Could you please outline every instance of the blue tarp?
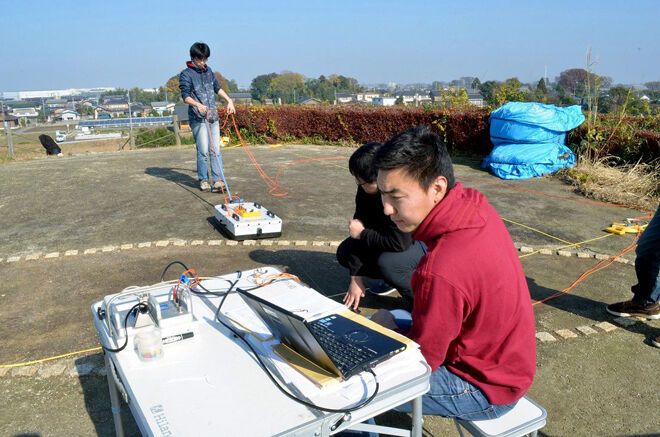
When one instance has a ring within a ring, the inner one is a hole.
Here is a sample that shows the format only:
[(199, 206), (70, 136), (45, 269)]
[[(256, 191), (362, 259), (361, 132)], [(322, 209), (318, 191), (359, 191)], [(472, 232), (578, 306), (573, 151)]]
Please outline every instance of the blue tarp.
[(585, 119), (579, 105), (563, 108), (539, 103), (519, 102), (510, 102), (492, 112), (490, 118), (490, 135), (494, 148), (484, 160), (482, 166), (489, 169), (497, 176), (504, 179), (521, 179), (535, 177), (554, 172), (560, 169), (575, 166), (575, 155), (565, 144), (565, 133), (579, 126)]

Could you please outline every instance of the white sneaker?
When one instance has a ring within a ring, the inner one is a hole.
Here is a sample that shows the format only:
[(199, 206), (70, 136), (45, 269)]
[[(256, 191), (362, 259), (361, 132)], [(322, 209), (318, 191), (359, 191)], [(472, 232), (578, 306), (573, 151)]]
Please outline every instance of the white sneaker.
[(212, 187), (211, 187), (213, 192), (220, 192), (220, 193), (225, 191), (225, 186), (223, 182), (224, 181), (218, 180), (213, 183)]
[(204, 192), (208, 192), (211, 191), (211, 186), (207, 180), (202, 180), (200, 183), (200, 190)]

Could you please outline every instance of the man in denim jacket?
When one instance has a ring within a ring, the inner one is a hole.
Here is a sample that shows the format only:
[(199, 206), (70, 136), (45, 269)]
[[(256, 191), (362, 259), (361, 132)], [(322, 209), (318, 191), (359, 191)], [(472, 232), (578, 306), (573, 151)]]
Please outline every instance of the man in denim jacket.
[[(224, 190), (222, 160), (219, 148), (220, 142), (220, 132), (218, 112), (216, 107), (215, 94), (217, 94), (227, 101), (227, 110), (230, 115), (236, 112), (232, 100), (221, 87), (211, 68), (207, 65), (207, 61), (210, 56), (210, 48), (206, 43), (196, 42), (190, 47), (190, 54), (191, 60), (187, 62), (187, 68), (179, 74), (179, 85), (183, 101), (189, 105), (189, 122), (195, 139), (197, 151), (197, 173), (201, 191), (220, 191)], [(210, 156), (213, 185), (209, 184), (208, 177), (209, 152)]]

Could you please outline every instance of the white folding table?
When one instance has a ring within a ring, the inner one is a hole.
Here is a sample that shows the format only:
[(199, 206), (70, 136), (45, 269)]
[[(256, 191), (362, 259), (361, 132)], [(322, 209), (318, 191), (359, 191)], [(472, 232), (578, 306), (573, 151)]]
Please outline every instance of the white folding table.
[[(385, 432), (385, 427), (363, 424), (367, 420), (406, 402), (413, 401), (412, 430), (386, 429), (389, 435), (422, 436), (421, 396), (429, 390), (430, 369), (417, 347), (411, 347), (373, 368), (380, 386), (378, 394), (373, 401), (346, 417), (340, 413), (329, 413), (307, 407), (288, 398), (275, 387), (246, 345), (214, 318), (221, 298), (193, 295), (193, 313), (198, 321), (198, 332), (194, 337), (162, 346), (165, 352), (160, 360), (145, 363), (139, 359), (132, 343), (119, 353), (105, 352), (105, 360), (114, 421), (117, 436), (123, 436), (119, 395), (124, 397), (142, 434), (146, 436), (327, 436), (349, 428)], [(374, 375), (364, 372), (345, 381), (321, 388), (294, 369), (271, 350), (275, 340), (261, 341), (255, 336), (249, 335), (250, 342), (266, 360), (280, 382), (299, 398), (324, 407), (340, 409), (359, 404), (375, 391)], [(103, 301), (92, 304), (92, 317), (101, 342), (108, 347), (116, 347), (97, 311)], [(211, 290), (227, 288), (226, 280), (235, 281), (238, 273), (203, 280), (202, 285)], [(249, 287), (251, 273), (278, 274), (280, 270), (269, 268), (242, 272), (236, 287)], [(222, 307), (232, 309), (233, 314), (251, 314), (239, 307), (244, 304), (238, 295), (231, 293)], [(153, 291), (170, 289), (171, 283), (148, 287)], [(329, 306), (337, 303), (318, 294), (321, 299), (327, 299)]]

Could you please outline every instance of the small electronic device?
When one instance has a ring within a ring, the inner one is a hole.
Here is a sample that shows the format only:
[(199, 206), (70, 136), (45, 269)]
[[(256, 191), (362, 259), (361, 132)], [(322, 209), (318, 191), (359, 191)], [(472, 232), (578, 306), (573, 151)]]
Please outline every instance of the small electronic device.
[(227, 203), (215, 206), (214, 215), (221, 226), (226, 232), (227, 236), (235, 240), (274, 238), (281, 236), (282, 230), (282, 219), (258, 203), (239, 201), (240, 202)]
[(160, 329), (163, 338), (191, 338), (198, 332), (197, 321), (192, 312), (192, 304), (189, 287), (184, 283), (177, 283), (166, 289), (155, 290), (127, 291), (118, 294), (105, 296), (102, 308), (107, 328), (111, 337), (119, 344), (124, 341), (126, 336), (131, 338), (141, 331), (155, 327)]

